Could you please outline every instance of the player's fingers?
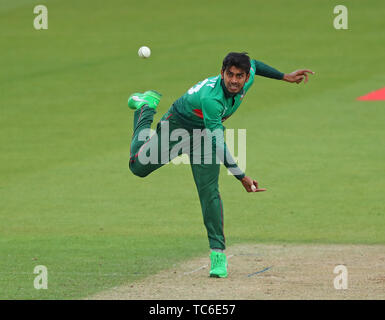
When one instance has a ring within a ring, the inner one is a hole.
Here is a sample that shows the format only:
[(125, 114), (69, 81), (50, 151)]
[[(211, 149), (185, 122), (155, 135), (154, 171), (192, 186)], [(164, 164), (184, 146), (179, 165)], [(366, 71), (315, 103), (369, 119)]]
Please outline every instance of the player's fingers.
[(302, 74), (307, 73), (305, 72), (313, 74), (315, 73), (311, 70), (307, 69), (303, 69), (302, 71), (301, 69)]
[(268, 190), (265, 188), (260, 188), (258, 189), (257, 189), (253, 192), (262, 192)]

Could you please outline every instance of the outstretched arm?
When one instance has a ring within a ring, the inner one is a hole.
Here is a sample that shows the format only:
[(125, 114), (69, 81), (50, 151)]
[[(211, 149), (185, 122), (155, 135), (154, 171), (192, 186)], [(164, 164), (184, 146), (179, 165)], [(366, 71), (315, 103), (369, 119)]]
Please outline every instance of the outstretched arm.
[(252, 59), (252, 68), (255, 67), (255, 75), (257, 75), (274, 79), (281, 80), (283, 79), (284, 75), (285, 74), (272, 67), (260, 61)]
[(203, 118), (205, 126), (207, 130), (206, 133), (208, 137), (212, 142), (212, 146), (216, 146), (216, 155), (219, 159), (232, 174), (239, 180), (245, 177), (245, 173), (239, 168), (228, 149), (225, 142), (224, 137), (224, 128), (221, 119), (222, 119), (223, 107), (219, 102), (213, 99), (207, 98), (201, 99)]
[(252, 59), (252, 68), (254, 64), (255, 70), (255, 74), (258, 75), (279, 80), (283, 80), (287, 82), (294, 83), (294, 82), (298, 84), (305, 79), (304, 83), (308, 82), (308, 73), (314, 74), (314, 72), (308, 69), (300, 69), (288, 74), (283, 73), (272, 67), (260, 61)]
[(245, 174), (238, 166), (235, 162), (232, 156), (227, 148), (224, 138), (223, 132), (224, 128), (221, 121), (221, 115), (223, 107), (218, 103), (214, 100), (210, 99), (202, 99), (202, 110), (204, 117), (204, 121), (206, 129), (209, 129), (206, 132), (209, 138), (216, 147), (216, 155), (231, 173), (240, 181), (247, 192), (257, 192), (266, 191), (266, 189), (258, 188), (258, 184), (256, 180), (254, 180), (247, 176)]
[(304, 79), (304, 83), (306, 83), (308, 80), (308, 73), (315, 74), (314, 72), (308, 69), (300, 69), (302, 70), (297, 70), (289, 74), (284, 74), (282, 81), (283, 80), (291, 83), (295, 83), (294, 82), (298, 84), (302, 82)]

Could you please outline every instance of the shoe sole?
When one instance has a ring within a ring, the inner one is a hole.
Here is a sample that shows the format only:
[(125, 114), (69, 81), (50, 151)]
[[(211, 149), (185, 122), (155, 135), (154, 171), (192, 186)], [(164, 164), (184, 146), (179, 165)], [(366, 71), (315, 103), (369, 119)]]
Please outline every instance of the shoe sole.
[(224, 275), (210, 274), (210, 277), (213, 278), (225, 278), (229, 275)]
[[(149, 90), (143, 93), (136, 93), (130, 96), (129, 100), (131, 99), (135, 101), (140, 103), (142, 102), (146, 102), (149, 106), (151, 108), (156, 109), (159, 103), (162, 96), (163, 95), (154, 90)], [(150, 97), (156, 100), (155, 105), (153, 108), (151, 105), (151, 101), (145, 100), (146, 96)], [(129, 104), (129, 108), (133, 110), (137, 110), (141, 107), (138, 108), (134, 106), (132, 108)]]

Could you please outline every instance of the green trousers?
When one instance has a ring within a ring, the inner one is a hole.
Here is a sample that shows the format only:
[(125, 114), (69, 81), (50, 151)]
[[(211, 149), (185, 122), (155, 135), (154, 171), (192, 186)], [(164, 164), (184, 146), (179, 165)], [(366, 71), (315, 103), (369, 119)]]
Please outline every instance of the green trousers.
[[(219, 192), (218, 181), (220, 169), (220, 165), (216, 160), (214, 148), (207, 152), (203, 143), (198, 143), (192, 139), (193, 129), (186, 126), (176, 114), (173, 114), (169, 111), (164, 115), (156, 127), (156, 134), (150, 135), (149, 131), (156, 111), (145, 104), (143, 107), (135, 111), (133, 129), (134, 127), (130, 150), (130, 157), (129, 168), (136, 176), (145, 177), (177, 156), (184, 154), (188, 154), (193, 176), (197, 189), (200, 201), (204, 222), (207, 232), (210, 249), (225, 249), (225, 238), (223, 228), (223, 204)], [(205, 157), (206, 160), (211, 157), (211, 161), (203, 161)], [(200, 153), (195, 153), (200, 147)], [(200, 157), (201, 161), (196, 161)]]

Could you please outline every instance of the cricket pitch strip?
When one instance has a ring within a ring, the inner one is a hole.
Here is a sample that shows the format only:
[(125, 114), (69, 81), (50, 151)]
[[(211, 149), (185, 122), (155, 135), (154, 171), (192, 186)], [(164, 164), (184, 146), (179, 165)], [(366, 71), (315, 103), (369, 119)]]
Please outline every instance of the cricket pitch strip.
[[(229, 247), (226, 251), (229, 265), (228, 269), (229, 277), (224, 279), (209, 278), (209, 253), (205, 256), (182, 262), (167, 270), (162, 271), (155, 275), (90, 296), (86, 299), (113, 300), (123, 299), (128, 300), (208, 300), (212, 299), (225, 300), (241, 300), (303, 299), (310, 300), (381, 299), (385, 299), (385, 245), (315, 245), (311, 244), (297, 245), (292, 244), (282, 245), (273, 245), (245, 244)], [(342, 275), (337, 266), (342, 266), (346, 270), (345, 279), (345, 288), (336, 288)]]

